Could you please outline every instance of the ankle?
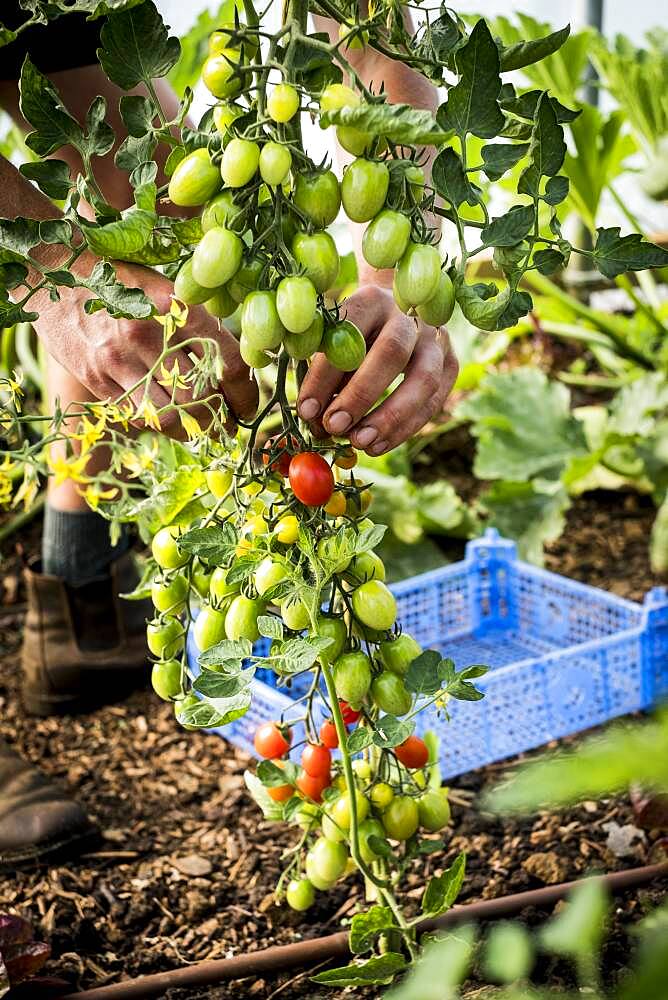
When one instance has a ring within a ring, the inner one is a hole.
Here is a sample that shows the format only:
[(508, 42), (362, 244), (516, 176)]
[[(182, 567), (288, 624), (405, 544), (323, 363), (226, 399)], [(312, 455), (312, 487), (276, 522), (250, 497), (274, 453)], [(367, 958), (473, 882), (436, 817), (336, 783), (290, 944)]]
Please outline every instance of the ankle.
[(46, 503), (42, 544), (42, 569), (45, 574), (59, 577), (69, 584), (78, 585), (108, 574), (110, 564), (129, 549), (129, 536), (127, 530), (123, 529), (120, 539), (113, 544), (110, 535), (110, 525), (102, 516), (90, 510), (60, 510)]

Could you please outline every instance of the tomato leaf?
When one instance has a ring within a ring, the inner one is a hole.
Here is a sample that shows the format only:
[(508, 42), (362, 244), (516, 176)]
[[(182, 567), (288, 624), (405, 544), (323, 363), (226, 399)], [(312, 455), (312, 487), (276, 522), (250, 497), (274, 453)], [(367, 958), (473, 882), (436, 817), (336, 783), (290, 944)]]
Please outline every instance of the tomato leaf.
[(436, 119), (431, 111), (416, 109), (407, 104), (363, 104), (356, 107), (347, 107), (322, 113), (319, 120), (323, 126), (340, 125), (351, 127), (379, 136), (383, 136), (395, 143), (407, 145), (441, 145), (449, 138), (449, 132), (438, 128)]
[(451, 867), (445, 870), (442, 874), (431, 879), (426, 886), (421, 905), (424, 916), (435, 917), (450, 909), (458, 895), (464, 878), (466, 862), (466, 854), (462, 852), (458, 856)]
[(123, 95), (120, 100), (119, 105), (121, 116), (129, 135), (139, 139), (154, 131), (154, 122), (157, 112), (154, 102), (150, 98), (140, 95)]
[(114, 163), (121, 169), (130, 172), (138, 165), (152, 159), (158, 142), (152, 133), (148, 133), (139, 139), (129, 135), (122, 143), (115, 154)]
[(612, 279), (628, 271), (668, 266), (668, 250), (646, 241), (639, 234), (620, 235), (620, 227), (601, 228), (597, 229), (597, 239), (592, 254), (593, 263), (605, 277)]
[(426, 650), (419, 654), (411, 663), (405, 677), (405, 685), (408, 690), (418, 695), (431, 696), (442, 688), (442, 680), (439, 670), (442, 660), (441, 654), (435, 650)]
[(522, 241), (532, 229), (536, 216), (536, 210), (534, 205), (514, 205), (506, 214), (492, 219), (481, 231), (481, 240), (484, 245), (503, 247), (514, 246)]
[(248, 691), (244, 690), (232, 698), (216, 700), (215, 704), (202, 700), (196, 705), (189, 706), (182, 710), (177, 716), (178, 721), (182, 724), (198, 728), (218, 728), (244, 715), (250, 706), (251, 696)]
[(288, 784), (294, 784), (298, 774), (298, 770), (297, 765), (290, 761), (286, 761), (283, 768), (279, 766), (271, 760), (262, 760), (257, 768), (257, 775), (259, 779), (265, 787), (278, 787)]
[(333, 640), (328, 637), (299, 637), (290, 639), (283, 643), (277, 654), (273, 654), (261, 663), (281, 674), (293, 674), (302, 672), (309, 669), (313, 666), (321, 652), (332, 644)]
[(495, 283), (467, 285), (458, 274), (455, 283), (456, 298), (462, 312), (470, 323), (482, 330), (489, 331), (501, 330), (514, 325), (533, 308), (533, 300), (528, 292), (514, 290), (509, 286), (499, 292)]
[(168, 36), (168, 31), (152, 0), (146, 0), (139, 7), (109, 15), (101, 31), (101, 46), (97, 54), (103, 69), (110, 80), (125, 90), (130, 90), (142, 82), (150, 86), (152, 79), (165, 77), (178, 60), (180, 53), (180, 44), (177, 38)]
[(387, 530), (387, 525), (375, 524), (373, 526), (365, 529), (355, 536), (354, 543), (354, 554), (357, 555), (365, 553), (375, 549), (382, 541)]
[(252, 643), (246, 639), (232, 640), (226, 639), (201, 653), (197, 660), (202, 667), (217, 666), (233, 662), (240, 662), (252, 655)]
[(283, 813), (282, 804), (272, 800), (263, 784), (255, 774), (249, 770), (244, 771), (244, 780), (250, 794), (253, 799), (261, 810), (265, 819), (274, 822), (281, 821), (283, 817)]
[(452, 147), (447, 147), (438, 154), (434, 162), (432, 170), (432, 182), (437, 192), (456, 209), (465, 202), (474, 207), (482, 193), (481, 190), (470, 182), (467, 175), (464, 171), (461, 159)]
[(26, 143), (31, 150), (40, 156), (47, 156), (63, 146), (72, 145), (78, 148), (83, 144), (84, 133), (80, 124), (66, 111), (55, 87), (31, 62), (27, 55), (21, 70), (19, 85), (21, 113), (34, 130), (27, 135)]
[(554, 177), (562, 167), (566, 153), (563, 129), (559, 124), (553, 107), (547, 96), (542, 94), (537, 105), (535, 121), (532, 131), (529, 153), (529, 164), (522, 174), (518, 184), (518, 193), (527, 194), (534, 199), (538, 199), (541, 193), (540, 186), (542, 177)]
[(225, 673), (204, 669), (195, 680), (193, 686), (194, 690), (207, 697), (211, 701), (219, 699), (230, 699), (248, 688), (255, 674), (255, 668), (251, 667), (236, 673)]
[(311, 977), (311, 981), (324, 984), (344, 987), (349, 986), (381, 985), (391, 983), (397, 973), (406, 967), (406, 961), (402, 955), (398, 953), (389, 952), (382, 956), (372, 958), (362, 964), (354, 963), (347, 966), (325, 971)]
[(87, 301), (84, 306), (86, 312), (90, 314), (101, 309), (106, 309), (113, 318), (148, 319), (154, 312), (154, 307), (141, 288), (128, 288), (118, 281), (113, 267), (109, 262), (98, 261), (88, 278), (79, 279), (79, 284), (93, 292), (96, 297)]
[(489, 179), (494, 181), (498, 180), (524, 157), (530, 146), (526, 143), (513, 144), (503, 143), (484, 145), (481, 150), (484, 171)]
[(389, 859), (395, 855), (392, 847), (389, 842), (385, 839), (372, 834), (368, 838), (367, 842), (371, 851), (380, 857)]
[(351, 922), (349, 941), (350, 949), (353, 954), (362, 954), (371, 949), (378, 936), (385, 931), (398, 929), (390, 907), (372, 906), (368, 911), (354, 915)]
[(581, 111), (568, 108), (546, 92), (536, 89), (517, 95), (512, 84), (507, 83), (501, 88), (500, 103), (502, 109), (528, 121), (533, 122), (540, 99), (547, 99), (552, 106), (558, 123), (562, 124), (571, 122), (580, 116)]
[(100, 226), (81, 221), (80, 226), (88, 245), (92, 251), (100, 256), (121, 260), (128, 254), (134, 254), (145, 246), (157, 221), (155, 213), (133, 206), (122, 213), (121, 219)]
[(447, 102), (440, 107), (437, 116), (438, 124), (446, 131), (453, 130), (462, 138), (471, 133), (485, 140), (497, 136), (506, 123), (497, 101), (501, 88), (500, 65), (498, 48), (485, 21), (480, 18), (475, 25), (466, 44), (456, 52), (454, 59), (460, 78), (457, 84), (449, 89)]
[(411, 735), (415, 728), (415, 723), (404, 720), (401, 720), (391, 715), (384, 715), (376, 722), (376, 729), (373, 735), (373, 742), (376, 746), (386, 749), (392, 748), (403, 742)]
[(223, 525), (192, 529), (179, 538), (179, 546), (186, 551), (198, 556), (205, 561), (220, 566), (225, 565), (234, 555), (238, 540), (235, 529), (229, 522), (225, 522)]
[(500, 64), (501, 72), (516, 70), (540, 61), (557, 51), (566, 41), (570, 34), (570, 24), (541, 38), (527, 40), (508, 46), (500, 46)]
[(40, 190), (50, 198), (54, 200), (65, 200), (73, 184), (70, 175), (70, 169), (68, 164), (61, 160), (54, 159), (44, 161), (28, 162), (20, 165), (19, 170), (24, 177), (36, 183)]
[(365, 726), (358, 725), (349, 735), (347, 739), (347, 748), (349, 753), (353, 754), (358, 753), (365, 749), (373, 743), (373, 730)]
[(40, 242), (39, 224), (36, 220), (21, 218), (14, 219), (0, 219), (0, 250), (8, 251), (10, 256), (3, 254), (3, 260), (18, 260), (28, 255), (33, 248)]
[(282, 640), (284, 635), (282, 621), (277, 615), (263, 615), (258, 617), (257, 624), (258, 629), (261, 635), (267, 638)]

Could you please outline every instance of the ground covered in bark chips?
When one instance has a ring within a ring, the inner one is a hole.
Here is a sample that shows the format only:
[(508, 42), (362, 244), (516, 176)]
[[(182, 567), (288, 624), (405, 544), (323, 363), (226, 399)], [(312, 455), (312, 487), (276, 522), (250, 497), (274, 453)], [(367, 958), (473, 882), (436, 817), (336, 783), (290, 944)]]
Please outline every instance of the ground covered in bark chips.
[[(272, 890), (280, 872), (280, 853), (295, 833), (266, 823), (245, 792), (242, 774), (250, 759), (214, 735), (187, 734), (174, 723), (171, 709), (146, 690), (86, 717), (36, 720), (23, 716), (18, 699), (18, 646), (24, 608), (17, 545), (33, 549), (38, 535), (35, 525), (4, 558), (0, 613), (0, 735), (76, 794), (103, 833), (98, 847), (80, 859), (0, 877), (0, 911), (16, 912), (33, 922), (37, 936), (50, 941), (54, 955), (44, 972), (82, 988), (335, 932), (363, 900), (348, 882), (319, 898), (305, 918), (273, 903)], [(665, 859), (659, 833), (639, 830), (627, 800), (590, 801), (558, 814), (544, 813), (528, 819), (503, 820), (479, 814), (474, 798), (516, 764), (513, 759), (460, 777), (453, 784), (453, 821), (446, 853), (425, 859), (423, 872), (414, 874), (412, 896), (417, 897), (425, 877), (448, 865), (461, 849), (468, 851), (468, 872), (460, 902), (502, 895), (578, 877), (590, 871), (617, 870)], [(569, 528), (548, 554), (547, 566), (638, 601), (654, 582), (647, 568), (647, 545), (654, 508), (639, 497), (599, 494), (578, 501), (569, 515)], [(274, 978), (194, 991), (170, 990), (169, 1000), (238, 998), (316, 1000), (344, 996), (312, 986), (302, 969)], [(612, 933), (606, 953), (606, 977), (613, 980), (631, 948), (624, 928), (662, 895), (659, 887), (618, 896)], [(545, 962), (540, 975), (553, 984), (569, 981), (567, 967)], [(549, 915), (533, 911), (523, 915), (532, 922)], [(382, 990), (355, 994), (378, 997)]]

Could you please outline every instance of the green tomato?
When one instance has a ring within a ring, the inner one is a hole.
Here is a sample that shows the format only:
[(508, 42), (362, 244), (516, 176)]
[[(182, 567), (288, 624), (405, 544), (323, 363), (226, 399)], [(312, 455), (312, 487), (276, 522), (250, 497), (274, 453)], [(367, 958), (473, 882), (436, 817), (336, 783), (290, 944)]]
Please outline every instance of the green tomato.
[(290, 276), (282, 279), (278, 286), (276, 293), (276, 307), (281, 322), (288, 332), (298, 334), (305, 332), (312, 324), (315, 318), (317, 306), (317, 296), (315, 288), (307, 276)]
[(308, 610), (302, 602), (293, 598), (290, 598), (280, 604), (280, 612), (286, 627), (294, 631), (301, 631), (309, 625), (310, 619)]
[(365, 259), (371, 266), (377, 269), (384, 269), (394, 267), (406, 251), (411, 231), (411, 221), (408, 216), (394, 210), (384, 209), (371, 222), (365, 231), (362, 242), (362, 252)]
[(276, 123), (285, 123), (291, 120), (298, 111), (300, 104), (300, 100), (298, 92), (290, 84), (282, 83), (275, 86), (269, 95), (267, 101), (267, 113)]
[(385, 670), (373, 680), (371, 687), (372, 698), (378, 707), (385, 713), (399, 717), (408, 713), (412, 706), (412, 696), (405, 686), (401, 677), (389, 671)]
[(205, 303), (211, 296), (211, 289), (203, 287), (196, 282), (193, 277), (192, 272), (193, 261), (191, 257), (182, 264), (178, 272), (174, 282), (174, 294), (175, 298), (189, 306)]
[(372, 836), (385, 841), (385, 830), (381, 822), (373, 817), (365, 820), (359, 826), (358, 834), (360, 853), (363, 861), (369, 866), (378, 857), (369, 844), (369, 840)]
[(317, 627), (315, 635), (320, 638), (329, 638), (333, 640), (331, 645), (318, 655), (321, 663), (329, 666), (342, 654), (347, 640), (347, 628), (343, 618), (320, 614), (317, 619)]
[(230, 229), (234, 228), (234, 221), (241, 213), (239, 206), (235, 204), (233, 192), (224, 190), (219, 193), (206, 204), (201, 217), (201, 224), (204, 234), (215, 227), (224, 227)]
[(410, 838), (417, 830), (419, 823), (419, 816), (418, 807), (414, 799), (407, 796), (396, 796), (383, 812), (382, 821), (386, 833), (392, 840), (404, 841)]
[[(352, 818), (351, 798), (348, 792), (344, 792), (344, 794), (334, 802), (331, 812), (331, 816), (336, 825), (345, 832), (349, 831)], [(355, 798), (357, 817), (360, 822), (366, 818), (369, 812), (369, 802), (359, 789), (355, 789)]]
[(221, 186), (221, 179), (217, 167), (212, 163), (207, 148), (199, 148), (188, 154), (178, 163), (170, 179), (168, 187), (168, 196), (172, 203), (179, 206), (190, 207), (202, 205), (216, 193)]
[(343, 372), (349, 372), (357, 370), (366, 356), (366, 342), (360, 330), (350, 320), (344, 320), (325, 329), (322, 345), (326, 358), (334, 367)]
[(316, 889), (322, 891), (327, 891), (333, 887), (336, 880), (326, 880), (321, 877), (318, 869), (314, 860), (307, 854), (305, 869), (307, 878)]
[(341, 202), (341, 194), (338, 180), (332, 170), (322, 172), (300, 173), (296, 179), (294, 194), (294, 203), (297, 209), (311, 221), (316, 228), (324, 229), (332, 223), (338, 214)]
[[(248, 35), (243, 40), (233, 38), (237, 28), (233, 20), (229, 20), (222, 23), (220, 27), (213, 31), (209, 38), (209, 54), (214, 54), (228, 48), (244, 48), (250, 54), (254, 54), (258, 48), (258, 43), (255, 37)], [(241, 25), (242, 30), (245, 26)]]
[(243, 244), (238, 235), (223, 227), (214, 227), (204, 234), (200, 242), (195, 249), (193, 256), (192, 274), (195, 281), (199, 284), (210, 289), (217, 289), (232, 278), (241, 264), (243, 249)]
[(368, 656), (359, 650), (341, 654), (334, 662), (332, 668), (337, 696), (355, 708), (359, 706), (366, 696), (371, 686), (372, 675), (371, 670), (371, 662)]
[(153, 665), (151, 675), (151, 683), (156, 694), (162, 699), (166, 701), (172, 700), (180, 695), (182, 690), (182, 666), (180, 662), (174, 659), (157, 662)]
[(185, 607), (189, 589), (188, 580), (184, 575), (178, 574), (168, 580), (158, 579), (153, 580), (151, 591), (153, 604), (159, 612), (168, 612), (177, 616)]
[(449, 824), (451, 817), (451, 811), (446, 789), (440, 788), (438, 789), (429, 789), (417, 800), (420, 825), (426, 830), (433, 833), (438, 832)]
[(357, 584), (365, 582), (374, 579), (384, 581), (386, 576), (386, 570), (383, 562), (377, 554), (371, 551), (355, 556), (352, 560), (346, 574), (346, 579)]
[(417, 308), (418, 317), (429, 326), (439, 327), (447, 323), (451, 317), (455, 306), (455, 294), (453, 284), (447, 272), (441, 270), (437, 291), (429, 300)]
[(324, 319), (321, 313), (317, 312), (312, 324), (305, 332), (297, 334), (286, 333), (283, 341), (286, 351), (290, 357), (296, 360), (304, 360), (310, 357), (319, 350), (322, 341), (324, 330)]
[(238, 585), (228, 583), (227, 578), (227, 570), (222, 567), (217, 567), (213, 572), (210, 583), (209, 591), (212, 602), (217, 604), (238, 592)]
[(361, 99), (357, 92), (345, 85), (336, 83), (327, 86), (322, 93), (319, 103), (321, 111), (325, 112), (339, 110), (345, 107), (356, 107), (361, 103)]
[(241, 58), (240, 50), (229, 48), (225, 48), (220, 51), (208, 57), (202, 68), (202, 79), (205, 85), (212, 95), (219, 99), (225, 99), (236, 96), (241, 91), (242, 81), (239, 75), (234, 76)]
[(216, 499), (221, 499), (226, 496), (229, 491), (233, 481), (233, 473), (231, 469), (225, 468), (213, 468), (207, 470), (205, 474), (206, 486)]
[(287, 568), (283, 565), (274, 561), (269, 555), (259, 564), (254, 574), (254, 581), (257, 592), (261, 596), (282, 581), (289, 575)]
[(274, 142), (268, 142), (261, 150), (259, 161), (259, 168), (262, 179), (265, 183), (273, 187), (281, 186), (288, 177), (292, 164), (292, 156), (287, 146)]
[(289, 882), (286, 892), (286, 899), (290, 907), (296, 911), (301, 912), (308, 910), (315, 903), (315, 889), (313, 883), (307, 879), (303, 878), (298, 880), (294, 879)]
[(331, 235), (325, 232), (316, 232), (311, 234), (299, 231), (295, 236), (292, 243), (292, 251), (296, 261), (302, 267), (317, 291), (322, 294), (332, 287), (338, 275), (340, 262), (336, 245)]
[(225, 627), (228, 638), (233, 640), (246, 639), (252, 642), (256, 642), (260, 635), (257, 625), (257, 618), (263, 613), (264, 605), (261, 601), (254, 600), (239, 594), (231, 603), (225, 619)]
[(327, 802), (323, 810), (321, 821), (321, 825), (322, 835), (327, 839), (337, 843), (346, 841), (346, 833), (337, 823), (333, 817), (333, 813), (334, 807), (339, 799)]
[(224, 136), (232, 124), (235, 120), (244, 114), (244, 109), (232, 103), (226, 103), (215, 106), (213, 110), (213, 117), (216, 130)]
[(352, 605), (354, 614), (362, 624), (371, 629), (384, 630), (390, 629), (396, 620), (397, 608), (395, 597), (383, 582), (379, 580), (371, 580), (358, 587), (352, 594)]
[(243, 303), (247, 295), (256, 290), (258, 286), (259, 281), (264, 265), (262, 260), (258, 258), (253, 258), (250, 260), (244, 261), (234, 276), (227, 285), (228, 290), (234, 300), (238, 303)]
[(370, 798), (374, 808), (381, 812), (391, 803), (394, 798), (394, 792), (391, 786), (384, 782), (379, 782), (372, 787), (370, 794)]
[(258, 349), (251, 345), (246, 337), (242, 334), (239, 339), (239, 349), (241, 358), (250, 369), (261, 369), (271, 364), (272, 358), (270, 354)]
[(438, 248), (432, 245), (409, 242), (408, 246), (397, 267), (395, 276), (396, 290), (401, 301), (411, 307), (419, 306), (431, 299), (437, 293), (441, 272), (441, 258)]
[(225, 626), (226, 617), (224, 611), (211, 605), (203, 605), (195, 622), (193, 633), (199, 651), (203, 652), (216, 645), (227, 638)]
[(184, 698), (174, 701), (174, 715), (183, 728), (190, 731), (195, 731), (198, 727), (196, 726), (184, 724), (181, 720), (186, 709), (193, 707), (199, 704), (200, 702), (198, 698), (193, 692), (184, 697)]
[(344, 172), (341, 188), (341, 193), (343, 208), (350, 219), (357, 222), (370, 221), (383, 208), (389, 187), (389, 171), (385, 163), (360, 158), (353, 161)]
[(163, 569), (176, 569), (185, 565), (189, 559), (188, 553), (181, 553), (176, 539), (180, 536), (181, 530), (178, 525), (170, 525), (159, 530), (153, 538), (151, 547), (153, 556), (157, 564)]
[(202, 598), (208, 598), (212, 576), (212, 571), (206, 567), (197, 559), (194, 564), (191, 579), (194, 587), (198, 595)]
[(412, 306), (402, 298), (397, 288), (396, 269), (393, 278), (392, 290), (395, 303), (402, 313), (407, 314), (412, 311)]
[(332, 884), (345, 873), (348, 860), (348, 851), (342, 843), (337, 843), (321, 836), (315, 842), (307, 854), (307, 866), (309, 863), (309, 859), (318, 878), (322, 881)]
[(185, 639), (183, 626), (177, 618), (168, 617), (155, 621), (149, 622), (147, 626), (147, 644), (151, 653), (158, 658), (170, 659), (175, 657), (183, 648)]
[(257, 351), (274, 350), (279, 346), (285, 334), (285, 329), (281, 321), (277, 308), (277, 296), (275, 291), (255, 291), (248, 294), (243, 303), (242, 322), (242, 336), (251, 348)]
[(351, 126), (338, 125), (336, 129), (337, 140), (343, 149), (355, 156), (361, 156), (373, 140), (373, 135)]
[(363, 758), (358, 758), (352, 762), (353, 771), (360, 780), (365, 783), (371, 779), (373, 771), (372, 772), (372, 767), (369, 761)]
[(298, 807), (292, 815), (292, 822), (296, 823), (304, 832), (309, 832), (315, 830), (318, 825), (320, 817), (320, 811), (317, 805), (314, 803), (304, 801)]
[(205, 303), (206, 310), (213, 316), (220, 319), (226, 318), (236, 311), (237, 305), (236, 301), (231, 296), (227, 287), (222, 285)]
[(257, 143), (246, 139), (233, 138), (225, 148), (221, 163), (221, 174), (226, 185), (231, 188), (239, 188), (245, 186), (254, 176), (258, 170), (260, 153), (260, 148)]
[(395, 638), (382, 641), (379, 648), (380, 656), (385, 667), (390, 671), (400, 676), (405, 676), (411, 663), (422, 653), (422, 648), (413, 637), (406, 633), (402, 633)]
[(405, 176), (410, 188), (413, 198), (417, 201), (421, 200), (424, 190), (426, 179), (424, 169), (414, 164), (412, 164), (405, 169)]

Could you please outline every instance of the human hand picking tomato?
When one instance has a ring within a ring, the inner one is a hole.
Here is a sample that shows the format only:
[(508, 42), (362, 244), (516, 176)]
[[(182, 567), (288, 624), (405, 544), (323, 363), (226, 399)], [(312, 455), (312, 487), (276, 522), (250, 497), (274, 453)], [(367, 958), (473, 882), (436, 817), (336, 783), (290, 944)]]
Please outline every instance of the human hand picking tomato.
[[(348, 437), (355, 447), (375, 456), (394, 448), (414, 434), (441, 410), (457, 376), (458, 366), (446, 332), (429, 326), (421, 320), (404, 315), (396, 306), (391, 290), (367, 283), (345, 302), (345, 318), (360, 328), (367, 343), (367, 355), (357, 370), (349, 378), (327, 361), (324, 354), (317, 354), (301, 387), (298, 406), (300, 415), (311, 423), (316, 432)], [(403, 374), (403, 380), (383, 401), (375, 405), (395, 380)]]

